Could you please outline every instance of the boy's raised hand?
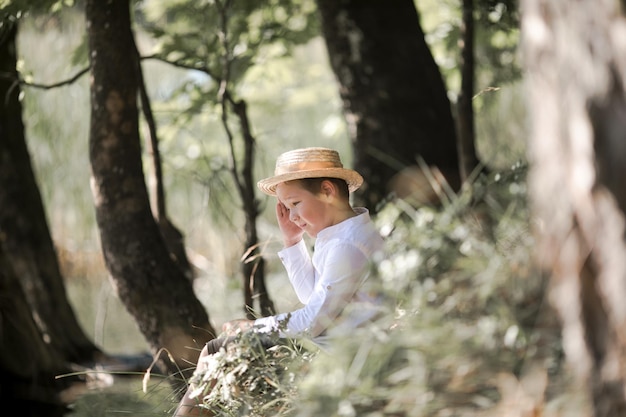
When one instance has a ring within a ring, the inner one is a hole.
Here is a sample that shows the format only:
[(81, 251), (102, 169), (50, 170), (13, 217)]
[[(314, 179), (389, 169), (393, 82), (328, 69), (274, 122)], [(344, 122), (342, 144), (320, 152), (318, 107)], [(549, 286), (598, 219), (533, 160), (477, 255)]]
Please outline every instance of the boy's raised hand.
[(304, 230), (299, 227), (294, 223), (290, 219), (289, 211), (284, 204), (279, 201), (276, 206), (276, 215), (279, 227), (282, 233), (285, 247), (289, 247), (294, 245), (298, 243), (302, 238)]

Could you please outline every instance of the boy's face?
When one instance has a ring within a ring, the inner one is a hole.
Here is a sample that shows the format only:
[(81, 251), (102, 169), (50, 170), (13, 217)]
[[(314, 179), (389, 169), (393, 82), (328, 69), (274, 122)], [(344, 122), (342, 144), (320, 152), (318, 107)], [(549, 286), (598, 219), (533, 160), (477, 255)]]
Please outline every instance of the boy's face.
[(289, 219), (295, 224), (303, 230), (310, 236), (315, 238), (320, 231), (334, 224), (333, 221), (333, 209), (332, 200), (333, 196), (323, 191), (319, 194), (314, 194), (303, 188), (296, 182), (279, 184), (276, 189), (276, 194), (279, 200), (289, 211)]

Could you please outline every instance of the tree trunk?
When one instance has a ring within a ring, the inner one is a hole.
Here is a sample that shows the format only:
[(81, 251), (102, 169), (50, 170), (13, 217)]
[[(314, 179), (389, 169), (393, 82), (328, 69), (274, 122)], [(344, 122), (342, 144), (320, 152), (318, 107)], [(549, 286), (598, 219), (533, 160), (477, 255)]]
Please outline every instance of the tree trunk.
[(0, 30), (0, 92), (2, 98), (0, 116), (0, 402), (17, 405), (21, 415), (62, 415), (65, 411), (59, 393), (75, 378), (55, 378), (70, 371), (69, 362), (93, 361), (100, 351), (86, 337), (78, 323), (68, 301), (49, 232), (41, 198), (35, 181), (25, 140), (16, 63), (17, 59), (16, 43), (17, 23), (11, 24), (5, 21)]
[(530, 148), (532, 167), (529, 178), (530, 194), (537, 226), (539, 260), (552, 275), (551, 299), (562, 317), (565, 352), (576, 374), (587, 384), (595, 417), (626, 415), (626, 339), (623, 332), (626, 327), (626, 230), (625, 223), (626, 203), (626, 104), (624, 87), (626, 83), (626, 49), (623, 32), (626, 21), (619, 11), (617, 2), (579, 1), (574, 4), (567, 0), (524, 0), (522, 4), (522, 35), (530, 92), (530, 110), (533, 126)]
[(71, 370), (58, 351), (44, 341), (39, 327), (35, 322), (27, 300), (9, 257), (4, 251), (4, 242), (0, 240), (0, 329), (1, 333), (0, 354), (0, 400), (5, 404), (12, 404), (20, 410), (18, 414), (26, 416), (62, 416), (66, 411), (60, 395), (61, 391), (69, 385), (73, 378), (57, 378), (58, 375), (68, 374)]
[(457, 146), (458, 150), (460, 165), (460, 175), (462, 183), (467, 181), (471, 174), (479, 165), (479, 160), (476, 153), (475, 142), (475, 129), (473, 105), (475, 64), (474, 57), (474, 20), (473, 16), (474, 8), (474, 0), (463, 0), (462, 10), (463, 22), (461, 29), (462, 40), (461, 55), (462, 59), (461, 68), (461, 89), (458, 100), (457, 109), (457, 124), (458, 142)]
[(23, 289), (43, 337), (70, 362), (92, 361), (100, 352), (87, 337), (80, 326), (68, 301), (55, 250), (52, 242), (42, 201), (35, 179), (25, 139), (21, 105), (19, 100), (20, 90), (17, 80), (15, 38), (18, 26), (3, 27), (0, 42), (0, 72), (12, 76), (0, 79), (0, 96), (2, 100), (2, 110), (0, 114), (0, 151), (2, 155), (0, 166), (0, 233), (5, 252), (16, 275), (20, 277)]
[(193, 280), (194, 276), (194, 272), (191, 264), (188, 259), (184, 243), (184, 237), (182, 233), (169, 218), (167, 213), (166, 206), (165, 190), (163, 182), (161, 157), (158, 145), (159, 143), (157, 133), (156, 122), (154, 118), (143, 74), (140, 55), (135, 42), (134, 46), (137, 56), (137, 65), (136, 69), (139, 85), (139, 94), (141, 101), (141, 105), (148, 129), (148, 137), (146, 141), (146, 147), (153, 163), (150, 178), (148, 182), (151, 186), (151, 206), (153, 215), (156, 220), (170, 255), (188, 279)]
[(317, 0), (332, 68), (340, 85), (340, 93), (354, 151), (354, 168), (363, 175), (366, 183), (356, 194), (355, 202), (364, 204), (372, 210), (393, 191), (401, 198), (424, 191), (423, 202), (437, 199), (417, 162), (421, 159), (436, 172), (440, 171), (455, 190), (460, 186), (455, 127), (450, 104), (441, 75), (427, 45), (420, 25), (418, 13), (412, 0), (395, 0), (388, 2), (377, 0)]
[(256, 142), (252, 134), (247, 113), (247, 106), (245, 100), (232, 101), (233, 109), (239, 120), (244, 143), (244, 158), (241, 173), (235, 172), (236, 179), (243, 205), (245, 218), (246, 246), (247, 252), (242, 265), (242, 272), (244, 279), (244, 293), (246, 314), (247, 318), (254, 319), (259, 315), (254, 312), (254, 299), (258, 300), (260, 315), (264, 317), (275, 314), (275, 308), (265, 285), (265, 260), (259, 247), (258, 234), (256, 225), (259, 213), (258, 202), (255, 196), (256, 184), (253, 178), (254, 151)]
[(216, 335), (204, 308), (195, 296), (192, 285), (172, 259), (152, 215), (142, 167), (137, 105), (138, 83), (136, 70), (137, 60), (131, 28), (129, 1), (102, 2), (97, 0), (89, 0), (86, 5), (86, 10), (92, 82), (91, 95), (90, 158), (92, 170), (92, 189), (105, 264), (115, 283), (119, 297), (138, 324), (141, 331), (156, 355), (162, 347), (172, 355), (176, 363), (169, 362), (166, 355), (161, 355), (161, 365), (172, 375), (198, 358), (198, 351), (189, 347), (200, 347)]

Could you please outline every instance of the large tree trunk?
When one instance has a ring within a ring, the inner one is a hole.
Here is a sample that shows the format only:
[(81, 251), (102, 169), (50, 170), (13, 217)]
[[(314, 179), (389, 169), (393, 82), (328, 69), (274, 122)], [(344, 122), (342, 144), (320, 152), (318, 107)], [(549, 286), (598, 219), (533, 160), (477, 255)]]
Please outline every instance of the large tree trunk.
[(4, 242), (0, 240), (0, 394), (0, 400), (4, 404), (11, 404), (19, 409), (18, 415), (29, 416), (63, 416), (66, 411), (60, 393), (73, 379), (56, 377), (70, 372), (70, 368), (64, 358), (43, 339), (40, 328), (33, 319), (33, 315), (17, 275), (12, 267), (12, 262), (4, 251)]
[[(373, 210), (392, 190), (404, 197), (420, 191), (421, 183), (428, 189), (428, 182), (421, 181), (424, 175), (419, 168), (412, 170), (412, 175), (405, 175), (399, 184), (394, 178), (400, 172), (408, 174), (421, 157), (429, 167), (436, 167), (456, 190), (460, 184), (455, 128), (450, 105), (441, 75), (425, 40), (413, 0), (395, 0), (388, 2), (377, 0), (318, 0), (318, 6), (322, 16), (323, 32), (328, 49), (331, 65), (340, 85), (340, 92), (354, 150), (354, 167), (364, 176), (366, 183), (356, 194), (356, 203), (362, 203)], [(423, 190), (425, 195), (420, 199), (426, 201), (434, 197), (431, 190)]]
[(625, 215), (626, 211), (626, 91), (626, 46), (624, 34), (625, 21), (615, 1), (584, 0), (573, 3), (568, 0), (524, 0), (522, 4), (522, 34), (530, 92), (530, 111), (533, 127), (530, 145), (531, 170), (529, 179), (530, 193), (537, 226), (539, 259), (552, 276), (551, 299), (562, 317), (564, 346), (568, 359), (578, 375), (588, 386), (595, 417), (626, 415), (626, 336), (626, 241)]
[(0, 237), (10, 264), (21, 281), (23, 289), (44, 338), (70, 362), (92, 361), (100, 351), (87, 337), (80, 326), (68, 301), (55, 250), (52, 242), (42, 201), (35, 179), (25, 139), (21, 105), (19, 101), (20, 89), (17, 83), (15, 35), (17, 31), (16, 26), (8, 25), (3, 27), (0, 40), (0, 73), (12, 76), (0, 78), (0, 93), (2, 108), (0, 115), (0, 151), (2, 155), (0, 166)]
[(137, 65), (130, 19), (129, 1), (102, 2), (98, 0), (89, 0), (86, 5), (86, 12), (92, 80), (91, 91), (90, 159), (92, 170), (92, 189), (105, 264), (115, 283), (119, 297), (136, 321), (155, 354), (162, 348), (167, 349), (177, 363), (172, 363), (162, 354), (162, 365), (172, 374), (181, 368), (186, 368), (197, 359), (198, 351), (189, 347), (200, 347), (216, 335), (204, 308), (194, 295), (192, 284), (170, 256), (151, 211), (142, 167), (137, 108), (138, 81), (135, 69)]
[(18, 407), (20, 415), (62, 415), (65, 410), (58, 393), (73, 380), (55, 378), (70, 371), (70, 362), (93, 361), (101, 353), (85, 335), (78, 323), (68, 301), (48, 227), (43, 205), (35, 179), (25, 141), (16, 64), (17, 58), (16, 43), (17, 25), (4, 21), (0, 31), (0, 96), (2, 97), (0, 113), (0, 402)]

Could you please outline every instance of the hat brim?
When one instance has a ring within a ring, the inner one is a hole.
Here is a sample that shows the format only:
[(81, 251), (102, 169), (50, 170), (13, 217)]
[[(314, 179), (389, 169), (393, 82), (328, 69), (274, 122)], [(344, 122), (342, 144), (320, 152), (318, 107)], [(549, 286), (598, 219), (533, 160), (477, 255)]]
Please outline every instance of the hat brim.
[(276, 194), (276, 187), (281, 183), (294, 180), (308, 178), (334, 178), (343, 179), (347, 183), (349, 191), (352, 192), (358, 189), (363, 184), (363, 177), (356, 171), (344, 168), (325, 168), (327, 169), (306, 170), (282, 174), (274, 176), (258, 181), (257, 186), (262, 192), (268, 195), (275, 196)]

